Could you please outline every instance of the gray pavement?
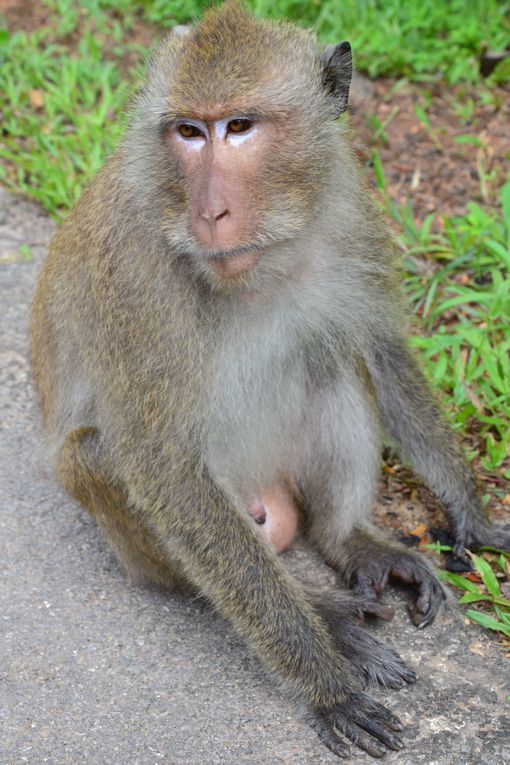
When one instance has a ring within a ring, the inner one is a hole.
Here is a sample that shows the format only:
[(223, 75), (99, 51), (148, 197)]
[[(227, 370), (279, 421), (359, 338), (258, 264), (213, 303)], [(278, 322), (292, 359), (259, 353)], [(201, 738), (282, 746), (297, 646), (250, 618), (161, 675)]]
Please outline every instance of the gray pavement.
[[(341, 762), (325, 749), (228, 625), (199, 602), (132, 585), (124, 576), (91, 519), (60, 490), (45, 473), (40, 455), (41, 442), (26, 356), (28, 307), (33, 284), (54, 225), (34, 206), (0, 191), (0, 646), (0, 765), (51, 763), (55, 765), (182, 765), (274, 765), (281, 763), (327, 765)], [(386, 762), (404, 765), (501, 765), (510, 762), (510, 705), (503, 700), (510, 691), (510, 666), (497, 643), (450, 609), (435, 626), (419, 633), (409, 622), (402, 597), (392, 593), (386, 599), (399, 605), (395, 621), (375, 628), (419, 673), (418, 683), (399, 692), (375, 693), (398, 713), (406, 724), (406, 750), (386, 756)], [(290, 567), (304, 579), (326, 581), (331, 574), (300, 546), (286, 556)], [(35, 256), (31, 262), (19, 256), (19, 245), (30, 245)], [(350, 762), (371, 763), (369, 756), (353, 752)]]

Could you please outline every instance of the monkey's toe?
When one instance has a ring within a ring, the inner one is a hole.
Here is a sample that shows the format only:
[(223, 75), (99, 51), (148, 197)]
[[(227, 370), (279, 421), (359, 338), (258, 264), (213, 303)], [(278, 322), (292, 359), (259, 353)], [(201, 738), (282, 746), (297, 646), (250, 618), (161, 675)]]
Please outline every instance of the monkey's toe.
[(418, 595), (410, 609), (411, 621), (420, 629), (430, 625), (436, 617), (444, 601), (446, 596), (442, 586), (431, 570), (418, 559), (409, 557), (397, 562), (391, 571), (392, 577), (401, 582), (414, 585), (418, 590)]
[(333, 640), (338, 651), (349, 660), (358, 678), (362, 679), (364, 685), (370, 685), (397, 690), (408, 684), (416, 682), (416, 673), (408, 668), (400, 656), (391, 648), (382, 643), (367, 630), (358, 624), (352, 623), (344, 623), (343, 628), (332, 633)]
[(510, 552), (510, 524), (507, 524), (499, 526), (492, 526), (487, 536), (486, 540), (484, 540), (481, 546), (493, 547), (506, 552)]
[(343, 758), (348, 757), (349, 751), (344, 741), (340, 738), (339, 733), (375, 758), (382, 758), (389, 750), (398, 751), (404, 747), (402, 740), (393, 732), (403, 730), (402, 722), (391, 712), (362, 693), (353, 693), (333, 711), (326, 713), (318, 713), (312, 723), (318, 733), (320, 740), (337, 755)]

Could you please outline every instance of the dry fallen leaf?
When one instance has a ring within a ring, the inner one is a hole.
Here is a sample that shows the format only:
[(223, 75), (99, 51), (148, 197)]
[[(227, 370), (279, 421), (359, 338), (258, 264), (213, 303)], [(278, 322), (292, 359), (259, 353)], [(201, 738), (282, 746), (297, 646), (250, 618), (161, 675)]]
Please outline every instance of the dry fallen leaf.
[(418, 537), (422, 538), (423, 536), (427, 534), (428, 529), (426, 525), (426, 524), (421, 523), (423, 524), (420, 524), (414, 529), (411, 532), (412, 535)]
[(488, 645), (480, 642), (476, 642), (469, 645), (469, 649), (471, 653), (482, 656), (487, 655)]
[(39, 110), (44, 107), (44, 95), (42, 90), (36, 89), (32, 89), (29, 93), (29, 98), (30, 104), (34, 109)]

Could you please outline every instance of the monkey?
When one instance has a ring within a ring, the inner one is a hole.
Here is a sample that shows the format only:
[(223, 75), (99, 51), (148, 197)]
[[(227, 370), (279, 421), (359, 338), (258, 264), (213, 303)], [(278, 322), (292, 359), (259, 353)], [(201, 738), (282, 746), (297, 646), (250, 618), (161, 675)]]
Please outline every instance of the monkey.
[[(58, 478), (68, 493), (91, 512), (130, 575), (172, 590), (199, 593), (242, 635), (267, 669), (299, 703), (324, 744), (340, 757), (347, 757), (351, 741), (375, 757), (403, 747), (401, 721), (366, 692), (371, 683), (395, 690), (415, 681), (415, 672), (362, 626), (363, 615), (392, 616), (377, 597), (391, 579), (415, 586), (411, 619), (420, 629), (434, 621), (445, 595), (426, 559), (375, 530), (370, 516), (380, 467), (383, 432), (391, 437), (444, 504), (458, 552), (483, 545), (510, 548), (510, 528), (491, 526), (482, 509), (473, 475), (408, 346), (394, 251), (381, 215), (365, 189), (341, 116), (347, 109), (353, 58), (349, 42), (323, 47), (312, 32), (285, 22), (258, 20), (236, 0), (228, 0), (178, 35), (169, 35), (149, 63), (146, 81), (134, 102), (126, 136), (81, 197), (54, 238), (36, 286), (31, 315), (31, 355), (34, 380)], [(339, 589), (319, 592), (290, 575), (278, 553), (290, 546), (299, 531), (339, 575)]]

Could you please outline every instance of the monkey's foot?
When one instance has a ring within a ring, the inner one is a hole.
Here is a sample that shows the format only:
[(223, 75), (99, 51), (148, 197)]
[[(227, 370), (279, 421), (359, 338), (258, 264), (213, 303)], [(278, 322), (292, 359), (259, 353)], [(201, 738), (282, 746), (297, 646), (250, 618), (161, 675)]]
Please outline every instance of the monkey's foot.
[(362, 553), (350, 558), (347, 568), (349, 585), (367, 601), (376, 598), (385, 588), (391, 579), (414, 586), (418, 591), (418, 595), (410, 609), (411, 620), (420, 629), (433, 622), (445, 598), (444, 590), (426, 561), (418, 554), (384, 544), (379, 544), (375, 541), (370, 541)]
[(372, 756), (379, 758), (384, 756), (388, 750), (399, 751), (405, 745), (393, 732), (399, 732), (403, 730), (403, 725), (395, 715), (383, 706), (374, 701), (362, 693), (351, 693), (346, 700), (332, 711), (315, 713), (311, 723), (318, 734), (320, 741), (339, 757), (346, 758), (351, 754), (348, 746), (339, 733)]
[(392, 649), (383, 644), (362, 626), (363, 615), (367, 614), (387, 620), (393, 618), (393, 610), (374, 600), (351, 599), (341, 592), (322, 594), (315, 599), (315, 607), (328, 628), (337, 650), (349, 660), (356, 676), (362, 679), (364, 684), (377, 685), (385, 688), (400, 689), (407, 683), (415, 683), (416, 673), (407, 667), (399, 655)]
[(491, 547), (502, 550), (506, 552), (510, 552), (510, 524), (500, 525), (492, 525), (488, 524), (474, 531), (454, 534), (455, 539), (454, 554), (459, 555), (463, 555), (466, 547), (472, 550), (477, 550), (483, 547)]

